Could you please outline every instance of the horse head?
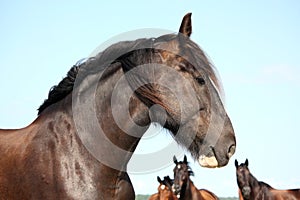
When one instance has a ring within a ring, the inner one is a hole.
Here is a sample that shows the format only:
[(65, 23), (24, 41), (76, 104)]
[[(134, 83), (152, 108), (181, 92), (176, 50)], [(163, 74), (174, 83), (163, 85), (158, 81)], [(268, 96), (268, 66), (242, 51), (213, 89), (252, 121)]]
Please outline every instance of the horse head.
[(163, 200), (167, 199), (172, 200), (172, 199), (176, 199), (176, 196), (173, 194), (172, 189), (173, 181), (169, 176), (165, 176), (163, 180), (161, 180), (159, 176), (157, 176), (157, 180), (160, 184), (158, 188), (159, 199), (163, 199)]
[(249, 165), (248, 159), (246, 159), (245, 163), (242, 163), (239, 165), (237, 160), (235, 160), (236, 171), (237, 181), (238, 186), (244, 198), (245, 199), (249, 199), (250, 197), (251, 192), (251, 188), (249, 183), (250, 177), (250, 172), (248, 168), (248, 163)]
[(129, 84), (134, 90), (139, 99), (149, 108), (152, 122), (158, 122), (165, 128), (171, 131), (176, 141), (180, 144), (188, 149), (201, 166), (208, 167), (218, 167), (225, 166), (228, 162), (230, 157), (234, 154), (236, 144), (233, 127), (229, 118), (225, 110), (220, 96), (222, 89), (214, 68), (210, 63), (204, 53), (197, 44), (193, 42), (190, 38), (192, 31), (191, 12), (183, 18), (178, 34), (170, 34), (151, 39), (145, 42), (146, 48), (141, 45), (135, 49), (121, 56), (117, 59), (121, 64), (127, 80)]
[(173, 158), (175, 165), (174, 169), (173, 170), (174, 174), (174, 178), (173, 191), (177, 196), (178, 197), (179, 195), (179, 197), (184, 195), (186, 187), (188, 186), (190, 179), (189, 177), (194, 174), (190, 167), (189, 167), (186, 156), (184, 156), (184, 160), (178, 162), (175, 156)]

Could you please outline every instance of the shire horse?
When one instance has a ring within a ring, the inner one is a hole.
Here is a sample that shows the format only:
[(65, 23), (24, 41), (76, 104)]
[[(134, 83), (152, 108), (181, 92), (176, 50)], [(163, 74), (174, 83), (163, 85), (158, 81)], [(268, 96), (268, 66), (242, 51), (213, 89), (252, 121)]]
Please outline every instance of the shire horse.
[(159, 183), (158, 189), (157, 187), (158, 192), (150, 196), (148, 200), (176, 200), (178, 199), (172, 191), (173, 180), (168, 176), (165, 176), (163, 180), (161, 180), (159, 176), (157, 176), (157, 180)]
[(179, 200), (215, 200), (219, 198), (213, 193), (205, 189), (197, 189), (193, 182), (190, 178), (190, 176), (194, 174), (192, 170), (188, 164), (187, 158), (188, 157), (184, 156), (184, 160), (178, 162), (175, 156), (173, 158), (175, 164), (174, 173), (174, 178), (173, 191), (177, 196)]
[(248, 159), (246, 159), (245, 163), (242, 163), (239, 165), (237, 160), (235, 160), (237, 182), (239, 189), (239, 199), (242, 200), (289, 200), (300, 199), (300, 189), (283, 190), (279, 190), (275, 189), (265, 182), (259, 181), (252, 175), (248, 167), (249, 163)]
[(189, 38), (192, 32), (191, 13), (183, 17), (178, 34), (168, 34), (153, 38), (144, 38), (131, 41), (125, 41), (117, 42), (96, 55), (77, 65), (72, 67), (65, 78), (57, 85), (51, 88), (48, 97), (38, 109), (38, 116), (31, 124), (24, 128), (11, 130), (0, 129), (0, 199), (99, 199), (103, 200), (114, 199), (135, 200), (134, 190), (127, 172), (127, 165), (133, 154), (141, 138), (152, 122), (158, 123), (170, 131), (176, 141), (188, 150), (202, 167), (218, 167), (225, 166), (235, 151), (236, 142), (233, 128), (230, 120), (223, 106), (220, 95), (221, 87), (214, 69), (199, 46)]

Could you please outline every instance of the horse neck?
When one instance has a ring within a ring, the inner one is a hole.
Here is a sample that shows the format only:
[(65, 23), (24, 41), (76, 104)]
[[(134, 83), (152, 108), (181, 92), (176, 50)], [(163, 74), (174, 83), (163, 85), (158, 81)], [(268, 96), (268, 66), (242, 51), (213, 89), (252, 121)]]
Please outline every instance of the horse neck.
[(181, 192), (180, 196), (180, 200), (189, 200), (194, 199), (193, 197), (193, 193), (194, 195), (197, 191), (197, 189), (194, 185), (190, 178), (189, 177), (182, 191)]
[(75, 94), (73, 98), (73, 110), (74, 120), (83, 132), (94, 136), (90, 138), (89, 145), (93, 151), (91, 153), (96, 157), (101, 157), (100, 160), (107, 165), (121, 170), (126, 172), (126, 167), (141, 138), (148, 128), (150, 124), (148, 113), (148, 109), (135, 95), (125, 78), (124, 73), (120, 65), (116, 64), (112, 64), (103, 74), (100, 73), (83, 76), (80, 85), (75, 88)]
[[(108, 162), (113, 162), (114, 166), (111, 167), (126, 171), (126, 166), (130, 159), (140, 139), (151, 123), (148, 116), (148, 109), (134, 94), (126, 80), (117, 87), (113, 87), (119, 82), (124, 73), (120, 66), (112, 66), (112, 68), (103, 80), (99, 80), (99, 77), (89, 76), (83, 80), (81, 84), (73, 89), (72, 93), (60, 101), (52, 105), (41, 113), (41, 117), (43, 116), (54, 121), (62, 114), (67, 117), (72, 124), (74, 131), (72, 137), (78, 138), (77, 132), (84, 132), (88, 135), (97, 136), (92, 138), (83, 138), (94, 142), (94, 146), (97, 150), (94, 155), (100, 154), (106, 158), (105, 163), (110, 166)], [(131, 95), (130, 104), (124, 95), (125, 91)], [(117, 102), (113, 102), (113, 92), (118, 93), (114, 96), (118, 98)], [(135, 123), (139, 123), (141, 127), (137, 129)], [(100, 81), (94, 85), (89, 83), (95, 81)], [(130, 116), (126, 115), (129, 107)], [(114, 107), (115, 114), (111, 113)], [(55, 123), (61, 123), (57, 119)], [(90, 150), (85, 143), (83, 145)], [(65, 137), (66, 134), (62, 133)], [(134, 133), (134, 136), (130, 135)]]
[(256, 197), (264, 194), (261, 194), (264, 192), (262, 186), (263, 186), (250, 172), (250, 177), (249, 184), (252, 192), (250, 193), (252, 193), (251, 196), (253, 196), (254, 199)]
[[(117, 189), (116, 188), (122, 189), (122, 183), (131, 192), (131, 185), (129, 177), (126, 173), (127, 165), (141, 137), (149, 126), (147, 107), (132, 94), (131, 103), (125, 102), (117, 105), (117, 111), (130, 108), (130, 112), (132, 120), (144, 126), (137, 131), (134, 126), (128, 122), (128, 118), (124, 117), (121, 112), (117, 113), (120, 125), (116, 123), (112, 111), (111, 103), (114, 86), (122, 74), (119, 68), (108, 78), (101, 82), (99, 82), (95, 92), (90, 96), (83, 96), (90, 91), (78, 90), (78, 88), (74, 88), (72, 93), (63, 99), (45, 109), (34, 123), (39, 126), (38, 130), (43, 137), (39, 137), (40, 142), (35, 142), (41, 144), (45, 143), (49, 144), (53, 144), (53, 151), (56, 155), (54, 159), (59, 160), (62, 156), (62, 160), (66, 161), (68, 167), (73, 168), (80, 165), (80, 169), (72, 169), (72, 171), (84, 170), (80, 175), (84, 172), (84, 177), (79, 178), (89, 181), (93, 181), (98, 188), (99, 193), (103, 194), (104, 199), (111, 199)], [(128, 84), (122, 84), (121, 90), (129, 90)], [(85, 141), (90, 142), (94, 142), (92, 146), (86, 145)], [(78, 133), (84, 133), (88, 136), (84, 138)], [(82, 100), (80, 94), (76, 96), (77, 92), (83, 92)], [(59, 166), (58, 171), (64, 170), (63, 166)], [(136, 133), (136, 137), (130, 136), (131, 133)], [(93, 134), (98, 137), (88, 137)], [(92, 118), (89, 113), (95, 114)], [(129, 130), (128, 134), (123, 128)], [(89, 85), (85, 86), (89, 89)], [(93, 102), (89, 102), (92, 98)]]
[(106, 137), (110, 140), (110, 150), (120, 149), (125, 150), (120, 153), (114, 154), (113, 159), (120, 159), (119, 162), (123, 162), (126, 166), (137, 146), (140, 139), (149, 127), (150, 121), (148, 111), (148, 107), (137, 98), (127, 82), (124, 78), (124, 73), (121, 68), (117, 68), (115, 72), (110, 75), (110, 77), (103, 82), (98, 83), (96, 98), (97, 115), (98, 123)]

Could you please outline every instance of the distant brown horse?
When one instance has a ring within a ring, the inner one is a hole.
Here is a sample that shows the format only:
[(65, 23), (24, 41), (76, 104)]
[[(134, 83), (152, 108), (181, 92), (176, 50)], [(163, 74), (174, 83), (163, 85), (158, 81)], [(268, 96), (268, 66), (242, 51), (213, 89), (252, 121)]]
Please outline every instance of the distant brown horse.
[(219, 198), (216, 195), (209, 191), (205, 189), (197, 189), (190, 178), (191, 175), (193, 175), (193, 172), (189, 166), (188, 165), (187, 158), (185, 155), (183, 161), (178, 162), (175, 156), (174, 157), (174, 162), (176, 165), (173, 171), (174, 171), (174, 182), (173, 187), (174, 192), (180, 200), (215, 200)]
[(235, 160), (237, 182), (239, 189), (239, 196), (240, 200), (291, 200), (300, 199), (300, 189), (282, 190), (278, 190), (273, 188), (269, 185), (266, 183), (257, 180), (250, 172), (248, 167), (249, 163), (247, 158), (245, 162), (246, 163), (242, 163), (239, 165), (237, 160)]
[(25, 128), (10, 130), (0, 130), (0, 199), (100, 199), (104, 200), (113, 199), (135, 199), (134, 189), (127, 173), (127, 165), (141, 138), (153, 121), (159, 123), (165, 128), (169, 130), (177, 142), (189, 150), (194, 157), (203, 167), (220, 167), (226, 165), (235, 150), (235, 140), (234, 131), (230, 120), (223, 106), (220, 96), (221, 87), (213, 67), (197, 44), (189, 39), (192, 31), (191, 16), (190, 12), (183, 18), (178, 34), (168, 34), (153, 38), (119, 42), (112, 45), (97, 55), (71, 68), (66, 77), (57, 85), (51, 88), (48, 97), (39, 109), (38, 116), (34, 122)]
[(172, 189), (173, 181), (171, 180), (169, 176), (165, 176), (163, 180), (162, 181), (158, 175), (157, 178), (157, 179), (159, 183), (158, 189), (157, 187), (158, 192), (154, 194), (149, 197), (149, 200), (176, 200), (178, 199), (172, 191)]

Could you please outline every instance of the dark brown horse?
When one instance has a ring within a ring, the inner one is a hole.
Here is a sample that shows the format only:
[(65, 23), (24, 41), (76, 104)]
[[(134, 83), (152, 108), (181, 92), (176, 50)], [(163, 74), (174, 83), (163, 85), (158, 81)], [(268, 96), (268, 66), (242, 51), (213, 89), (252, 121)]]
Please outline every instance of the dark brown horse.
[(175, 156), (174, 157), (174, 162), (176, 166), (175, 167), (173, 171), (174, 171), (174, 182), (173, 187), (174, 192), (180, 200), (215, 200), (219, 198), (213, 193), (205, 189), (197, 189), (197, 188), (193, 183), (193, 182), (190, 178), (190, 176), (194, 174), (190, 167), (189, 166), (187, 161), (187, 157), (185, 155), (183, 161), (178, 162)]
[(157, 122), (170, 131), (177, 142), (189, 150), (193, 156), (203, 167), (220, 167), (226, 165), (235, 150), (235, 139), (233, 127), (219, 96), (220, 86), (214, 70), (202, 50), (189, 37), (192, 31), (191, 14), (187, 14), (183, 19), (178, 34), (170, 34), (161, 36), (157, 38), (141, 39), (116, 43), (85, 62), (71, 68), (66, 77), (57, 85), (50, 90), (49, 95), (45, 102), (40, 106), (37, 119), (31, 124), (25, 128), (12, 130), (0, 130), (0, 199), (128, 199), (135, 199), (133, 186), (126, 171), (127, 165), (141, 138), (152, 122)]
[(161, 180), (159, 176), (157, 176), (157, 180), (159, 183), (158, 189), (157, 187), (158, 192), (154, 194), (149, 197), (149, 200), (176, 200), (178, 199), (172, 191), (173, 180), (168, 176), (165, 176), (163, 180)]
[(239, 165), (237, 160), (235, 160), (237, 182), (239, 189), (239, 196), (240, 200), (289, 200), (300, 199), (300, 189), (284, 190), (278, 190), (273, 188), (269, 185), (268, 184), (261, 181), (258, 181), (250, 172), (248, 167), (249, 163), (247, 158), (245, 162), (246, 163), (242, 163)]

